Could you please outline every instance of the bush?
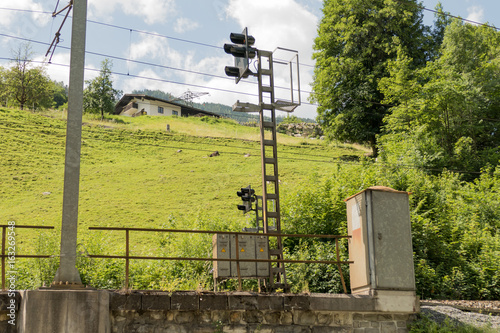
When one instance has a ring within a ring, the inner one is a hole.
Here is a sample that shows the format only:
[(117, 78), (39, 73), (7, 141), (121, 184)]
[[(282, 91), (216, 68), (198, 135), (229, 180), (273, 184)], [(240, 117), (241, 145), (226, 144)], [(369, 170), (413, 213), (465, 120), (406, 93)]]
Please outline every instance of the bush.
[[(500, 241), (498, 236), (500, 224), (500, 168), (484, 170), (479, 178), (472, 182), (463, 182), (456, 173), (444, 173), (438, 176), (432, 176), (415, 169), (390, 168), (365, 162), (361, 165), (340, 165), (332, 176), (324, 179), (314, 177), (304, 184), (298, 184), (292, 189), (288, 189), (282, 203), (282, 228), (287, 233), (320, 234), (347, 234), (345, 205), (343, 199), (373, 185), (389, 186), (395, 189), (410, 192), (410, 207), (417, 293), (423, 298), (474, 299), (500, 299)], [(324, 268), (290, 268), (290, 281), (296, 281), (291, 275), (309, 276), (308, 286), (301, 284), (298, 289), (308, 289), (312, 292), (323, 292), (327, 290), (339, 290), (331, 287), (334, 276)], [(290, 256), (296, 258), (320, 259), (317, 243), (288, 239), (283, 243)], [(347, 257), (347, 248), (343, 245), (340, 256)]]

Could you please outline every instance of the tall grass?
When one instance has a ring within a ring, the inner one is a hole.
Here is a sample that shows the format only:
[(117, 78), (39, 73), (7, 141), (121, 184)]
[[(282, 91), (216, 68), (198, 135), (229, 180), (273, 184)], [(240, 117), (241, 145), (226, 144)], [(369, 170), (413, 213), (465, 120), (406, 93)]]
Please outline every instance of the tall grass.
[[(262, 192), (259, 129), (242, 126), (232, 121), (211, 118), (143, 117), (134, 118), (108, 117), (104, 122), (85, 115), (83, 125), (79, 206), (79, 267), (86, 282), (97, 287), (120, 288), (123, 283), (123, 261), (89, 260), (83, 254), (125, 254), (124, 232), (97, 232), (87, 230), (91, 226), (160, 228), (167, 226), (180, 229), (229, 230), (238, 231), (245, 227), (253, 227), (255, 223), (251, 216), (244, 216), (235, 207), (240, 201), (235, 192), (250, 183), (257, 193)], [(0, 196), (0, 224), (15, 221), (17, 225), (53, 225), (57, 229), (44, 235), (42, 240), (34, 233), (25, 233), (20, 240), (26, 253), (39, 250), (55, 256), (44, 265), (25, 259), (26, 278), (24, 285), (33, 287), (50, 281), (57, 258), (62, 210), (66, 124), (64, 114), (53, 112), (43, 114), (0, 108)], [(297, 138), (280, 137), (279, 148), (281, 189), (285, 191), (313, 174), (328, 176), (336, 166), (334, 158), (343, 155), (363, 156), (363, 151), (347, 146), (329, 146), (322, 142)], [(180, 264), (155, 262), (147, 263), (133, 262), (131, 284), (141, 288), (172, 288), (168, 281), (177, 281), (178, 287), (187, 288), (193, 283), (179, 276), (163, 275), (165, 271), (184, 272), (186, 277), (200, 277), (193, 280), (196, 285), (210, 285), (205, 264), (183, 266), (179, 268)], [(191, 250), (197, 255), (208, 257), (211, 240), (200, 237), (181, 237), (170, 243), (150, 233), (131, 233), (132, 254), (158, 256)], [(219, 151), (220, 156), (208, 157), (213, 151)], [(29, 274), (30, 267), (38, 271)], [(169, 122), (171, 131), (165, 131)]]

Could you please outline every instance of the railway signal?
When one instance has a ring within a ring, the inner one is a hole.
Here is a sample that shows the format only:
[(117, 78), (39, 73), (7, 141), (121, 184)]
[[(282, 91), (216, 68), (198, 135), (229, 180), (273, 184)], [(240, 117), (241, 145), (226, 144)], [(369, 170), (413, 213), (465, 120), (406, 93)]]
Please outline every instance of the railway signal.
[(246, 213), (252, 210), (252, 202), (255, 202), (255, 190), (251, 188), (250, 184), (248, 187), (242, 188), (241, 187), (241, 191), (238, 191), (237, 194), (242, 200), (243, 204), (237, 206), (239, 211), (240, 210), (244, 211), (244, 213)]
[(225, 52), (234, 56), (235, 58), (235, 66), (225, 66), (225, 74), (234, 78), (237, 84), (241, 78), (246, 78), (252, 74), (249, 68), (249, 59), (253, 59), (257, 54), (257, 49), (251, 46), (255, 43), (255, 39), (253, 36), (249, 36), (247, 28), (245, 28), (242, 33), (230, 33), (230, 39), (234, 44), (224, 44), (224, 48)]

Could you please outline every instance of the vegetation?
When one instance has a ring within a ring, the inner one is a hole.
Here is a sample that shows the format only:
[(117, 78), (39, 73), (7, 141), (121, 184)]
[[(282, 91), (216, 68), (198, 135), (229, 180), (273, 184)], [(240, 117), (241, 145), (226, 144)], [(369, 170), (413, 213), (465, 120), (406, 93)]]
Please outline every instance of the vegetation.
[[(490, 28), (448, 20), (439, 5), (434, 30), (422, 26), (420, 10), (414, 0), (394, 1), (327, 0), (315, 45), (317, 64), (313, 99), (320, 103), (318, 119), (334, 141), (328, 143), (283, 136), (278, 137), (282, 227), (285, 233), (347, 235), (344, 199), (375, 184), (409, 192), (417, 293), (423, 299), (476, 299), (491, 300), (500, 298), (500, 142), (498, 127), (500, 88), (500, 33)], [(124, 261), (89, 258), (86, 254), (124, 254), (124, 232), (89, 231), (88, 226), (131, 227), (238, 231), (255, 225), (252, 216), (241, 216), (235, 207), (238, 202), (235, 190), (250, 184), (260, 193), (261, 181), (259, 132), (257, 128), (241, 126), (231, 119), (164, 117), (123, 117), (108, 115), (117, 93), (112, 87), (109, 62), (105, 61), (99, 77), (87, 83), (85, 125), (83, 130), (80, 205), (80, 223), (78, 268), (85, 283), (100, 288), (122, 288), (124, 281)], [(18, 251), (52, 254), (54, 258), (39, 260), (19, 259), (19, 288), (32, 288), (51, 282), (58, 264), (59, 224), (61, 214), (66, 123), (64, 113), (53, 111), (33, 113), (0, 107), (0, 153), (3, 158), (0, 164), (0, 221), (19, 224), (55, 225), (56, 231), (18, 230)], [(137, 289), (212, 289), (211, 263), (155, 260), (131, 262), (130, 287)], [(138, 233), (131, 233), (131, 254), (148, 256), (211, 257), (211, 237), (199, 234)], [(342, 292), (337, 266), (288, 264), (287, 273), (294, 292)], [(325, 239), (314, 241), (285, 238), (285, 257), (293, 259), (336, 259), (335, 244)], [(41, 108), (53, 107), (64, 108), (66, 87), (49, 81), (37, 85), (48, 89), (35, 100)], [(423, 318), (410, 327), (412, 332), (477, 332), (473, 327), (434, 324)], [(233, 116), (230, 107), (209, 103), (199, 108)], [(11, 74), (16, 65), (9, 69), (0, 68), (0, 84), (10, 87)], [(14, 90), (5, 89), (0, 92), (0, 100), (14, 101)], [(347, 243), (340, 241), (340, 259), (348, 259)], [(141, 91), (153, 96), (170, 100), (171, 95), (161, 92)], [(244, 289), (256, 290), (256, 282), (244, 281)], [(364, 157), (367, 150), (380, 154), (378, 159)], [(291, 116), (282, 121), (294, 124), (302, 120)], [(341, 143), (347, 141), (367, 144), (370, 148)], [(23, 57), (27, 71), (31, 70), (28, 55)], [(32, 103), (16, 99), (19, 107)], [(37, 75), (44, 79), (43, 69), (38, 69)], [(221, 156), (208, 157), (216, 150)], [(232, 281), (225, 288), (234, 289)]]
[(53, 84), (47, 74), (43, 66), (33, 66), (32, 61), (33, 54), (29, 44), (20, 44), (18, 48), (13, 51), (13, 59), (11, 67), (7, 69), (0, 68), (0, 82), (4, 88), (0, 93), (1, 102), (6, 104), (18, 106), (22, 111), (25, 107), (32, 108), (46, 108), (52, 106), (52, 92)]
[(319, 103), (318, 112), (318, 121), (330, 137), (343, 142), (347, 140), (368, 145), (372, 148), (374, 157), (378, 154), (376, 136), (380, 133), (384, 116), (390, 113), (389, 106), (382, 103), (384, 96), (378, 86), (378, 80), (388, 76), (387, 63), (395, 58), (397, 47), (401, 48), (411, 56), (413, 69), (425, 64), (427, 43), (425, 36), (425, 29), (422, 23), (422, 11), (415, 0), (366, 1), (362, 0), (326, 0), (323, 9), (324, 16), (318, 28), (318, 36), (315, 40), (313, 58), (316, 60), (312, 100)]
[(444, 323), (439, 323), (434, 321), (430, 318), (426, 316), (420, 316), (420, 318), (411, 324), (409, 332), (412, 333), (491, 333), (498, 332), (497, 330), (489, 327), (478, 327), (466, 324), (459, 323), (455, 323), (447, 319)]
[[(239, 188), (251, 184), (259, 193), (261, 183), (259, 129), (238, 125), (235, 121), (211, 118), (155, 117), (131, 117), (107, 116), (103, 122), (98, 115), (86, 114), (84, 118), (80, 198), (80, 252), (85, 253), (124, 253), (124, 233), (87, 231), (88, 226), (174, 227), (180, 229), (237, 230), (255, 225), (251, 217), (245, 217), (236, 209), (239, 199), (235, 194)], [(66, 125), (63, 112), (32, 113), (0, 108), (1, 139), (9, 144), (0, 146), (0, 155), (5, 156), (0, 167), (1, 197), (0, 221), (16, 221), (17, 225), (28, 224), (60, 226)], [(346, 145), (328, 146), (321, 143), (285, 136), (279, 136), (280, 172), (283, 188), (293, 185), (314, 172), (323, 176), (329, 174), (334, 167), (331, 159), (346, 155), (361, 155), (365, 152)], [(203, 268), (201, 278), (208, 287), (211, 282), (209, 267), (192, 263), (144, 262), (132, 262), (133, 275), (132, 285), (138, 288), (173, 288), (172, 282), (179, 288), (196, 288), (194, 280), (181, 279), (184, 276), (198, 276)], [(211, 238), (192, 235), (188, 237), (157, 235), (151, 233), (132, 233), (132, 253), (139, 255), (156, 255), (169, 254), (210, 256)], [(123, 281), (123, 260), (110, 261), (82, 258), (79, 266), (85, 282), (93, 285), (120, 288)], [(39, 253), (58, 252), (59, 231), (43, 232), (38, 239), (32, 230), (26, 231), (19, 229), (20, 253), (40, 247)], [(35, 264), (28, 260), (18, 260), (30, 272), (20, 286), (28, 287), (50, 282), (55, 264)], [(221, 156), (211, 158), (207, 155), (218, 150)], [(171, 125), (171, 132), (165, 132), (166, 122)], [(33, 267), (41, 267), (34, 273)], [(221, 136), (240, 137), (235, 139)]]
[[(399, 190), (411, 192), (410, 205), (417, 291), (423, 299), (498, 299), (500, 295), (500, 239), (500, 165), (493, 169), (485, 169), (474, 182), (462, 182), (459, 175), (449, 172), (433, 176), (415, 168), (400, 167), (369, 162), (357, 164), (339, 165), (332, 175), (323, 179), (317, 177), (297, 186), (295, 191), (288, 191), (283, 204), (283, 218), (285, 231), (293, 233), (346, 234), (346, 219), (345, 206), (342, 200), (370, 186), (383, 185)], [(318, 268), (312, 265), (302, 268), (304, 276), (331, 276), (327, 267)], [(315, 283), (325, 285), (314, 289), (309, 286), (310, 291), (330, 292), (337, 289), (327, 285), (338, 281), (314, 279)], [(286, 243), (292, 253), (300, 254), (304, 244)], [(303, 254), (313, 256), (315, 251), (323, 251), (314, 244), (306, 244), (314, 249)], [(295, 281), (294, 275), (290, 273), (291, 279)], [(345, 249), (342, 255), (346, 258)]]
[[(125, 118), (111, 115), (104, 123), (87, 114), (83, 134), (80, 203), (80, 252), (95, 254), (124, 254), (124, 232), (87, 231), (88, 226), (107, 226), (212, 230), (238, 230), (255, 225), (252, 216), (242, 217), (235, 207), (238, 202), (236, 190), (249, 184), (261, 193), (258, 129), (241, 126), (232, 121), (209, 118), (151, 117)], [(410, 197), (415, 264), (418, 294), (423, 298), (496, 299), (500, 297), (500, 245), (498, 234), (500, 217), (500, 167), (484, 169), (474, 182), (464, 182), (459, 174), (448, 172), (435, 176), (417, 168), (380, 163), (362, 157), (365, 152), (347, 145), (333, 146), (316, 141), (280, 136), (279, 145), (283, 230), (288, 233), (346, 234), (345, 198), (373, 185), (383, 185), (413, 193)], [(0, 220), (26, 224), (59, 225), (62, 203), (65, 122), (61, 113), (46, 113), (52, 117), (0, 108), (2, 140), (10, 144), (0, 146), (3, 159), (0, 175), (2, 201)], [(131, 261), (131, 286), (135, 288), (180, 289), (212, 288), (211, 264), (200, 262)], [(144, 233), (131, 233), (131, 250), (134, 255), (211, 257), (211, 240), (209, 236)], [(331, 265), (288, 265), (288, 276), (294, 291), (338, 292), (342, 290), (338, 269)], [(124, 261), (118, 260), (92, 259), (82, 256), (78, 265), (84, 281), (96, 287), (119, 288), (124, 284)], [(287, 257), (301, 259), (328, 259), (335, 255), (333, 243), (321, 241), (315, 243), (285, 239)], [(58, 260), (54, 259), (37, 261), (20, 261), (23, 287), (35, 287), (51, 281)], [(30, 231), (20, 231), (20, 251), (38, 249), (39, 253), (57, 254), (59, 237), (58, 230), (37, 235)], [(245, 140), (220, 137), (221, 128), (226, 128), (230, 136), (239, 136)], [(341, 258), (347, 259), (347, 245), (341, 242)], [(245, 280), (245, 289), (256, 289), (256, 284)], [(344, 156), (356, 156), (360, 162), (347, 161)], [(172, 132), (164, 132), (166, 120), (171, 124)], [(221, 153), (218, 157), (207, 157), (215, 149)], [(346, 277), (349, 267), (342, 267)]]
[(111, 76), (112, 62), (108, 59), (104, 59), (101, 64), (101, 69), (99, 74), (96, 78), (86, 81), (87, 86), (84, 90), (83, 105), (85, 112), (93, 113), (97, 113), (101, 115), (101, 120), (103, 120), (105, 114), (113, 114), (116, 102), (117, 102), (122, 92), (113, 88), (113, 84)]
[(439, 58), (418, 70), (412, 70), (412, 59), (400, 48), (397, 59), (388, 62), (390, 77), (383, 78), (380, 82), (381, 91), (385, 94), (385, 103), (396, 105), (384, 120), (384, 132), (380, 139), (384, 159), (389, 162), (413, 165), (431, 169), (441, 170), (445, 168), (474, 173), (468, 175), (466, 179), (473, 179), (487, 165), (496, 165), (500, 158), (500, 134), (498, 130), (500, 97), (500, 53), (500, 33), (492, 28), (482, 26), (478, 27), (455, 20), (446, 27)]

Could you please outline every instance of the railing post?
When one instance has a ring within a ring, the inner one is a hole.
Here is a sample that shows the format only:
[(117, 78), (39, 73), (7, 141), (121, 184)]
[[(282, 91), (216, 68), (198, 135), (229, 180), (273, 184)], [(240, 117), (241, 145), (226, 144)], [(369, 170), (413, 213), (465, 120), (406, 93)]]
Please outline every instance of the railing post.
[(1, 261), (2, 269), (2, 290), (4, 291), (6, 290), (5, 285), (5, 252), (6, 234), (6, 226), (3, 226), (2, 229), (2, 257)]
[(125, 288), (128, 292), (129, 286), (129, 229), (126, 229), (126, 258), (125, 275)]
[(337, 263), (343, 288), (345, 294), (347, 294), (347, 291), (344, 279), (340, 262), (339, 247), (339, 239), (337, 238), (335, 238), (336, 251)]
[(239, 252), (239, 243), (238, 236), (239, 236), (236, 232), (235, 236), (235, 240), (236, 254), (235, 256), (237, 261), (236, 261), (238, 280), (238, 291), (241, 291), (242, 289), (242, 282), (240, 269)]

